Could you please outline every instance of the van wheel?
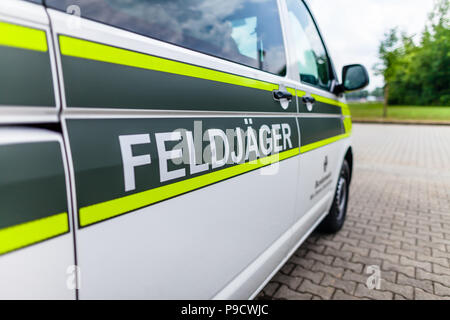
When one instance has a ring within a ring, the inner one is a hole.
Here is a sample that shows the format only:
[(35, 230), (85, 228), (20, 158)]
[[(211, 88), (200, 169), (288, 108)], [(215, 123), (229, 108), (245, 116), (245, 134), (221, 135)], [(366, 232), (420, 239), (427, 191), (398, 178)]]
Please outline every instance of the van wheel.
[(347, 160), (344, 160), (341, 169), (332, 205), (330, 210), (328, 214), (321, 223), (318, 228), (319, 231), (326, 233), (334, 233), (340, 230), (344, 223), (346, 215), (349, 194), (350, 174), (349, 164), (348, 164)]

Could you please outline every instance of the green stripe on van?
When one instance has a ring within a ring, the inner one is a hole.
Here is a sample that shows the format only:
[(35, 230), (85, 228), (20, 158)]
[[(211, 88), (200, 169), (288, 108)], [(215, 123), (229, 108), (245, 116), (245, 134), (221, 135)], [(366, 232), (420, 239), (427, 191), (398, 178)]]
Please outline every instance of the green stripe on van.
[(55, 107), (55, 102), (52, 73), (46, 35), (45, 31), (8, 23), (0, 22), (0, 107), (5, 106), (12, 106), (19, 107), (23, 106), (44, 107)]
[(210, 80), (269, 91), (277, 89), (278, 85), (258, 80), (210, 69), (145, 54), (137, 52), (93, 42), (61, 35), (59, 39), (61, 51), (63, 55), (104, 62), (157, 71)]
[(327, 145), (337, 141), (344, 138), (349, 137), (349, 134), (342, 134), (335, 136), (322, 140), (312, 143), (305, 145), (300, 147), (300, 153), (305, 153), (313, 150)]
[(40, 142), (0, 145), (0, 254), (64, 233), (68, 231), (67, 198), (64, 169), (60, 144), (56, 142)]
[(273, 99), (272, 91), (278, 88), (276, 84), (162, 58), (120, 48), (69, 37), (61, 35), (59, 37), (65, 88), (67, 107), (92, 108), (106, 108), (168, 110), (218, 111), (296, 113), (296, 101), (291, 102), (287, 110), (283, 110), (278, 102)]
[(47, 217), (17, 225), (0, 230), (0, 255), (5, 253), (25, 247), (35, 243), (43, 241), (68, 232), (69, 231), (68, 214), (64, 212)]
[(295, 156), (299, 154), (299, 148), (295, 148), (289, 150), (245, 163), (232, 166), (227, 168), (163, 186), (127, 196), (81, 208), (79, 214), (80, 222), (80, 226), (86, 226), (104, 220), (159, 202), (185, 193), (191, 191), (246, 173)]
[(301, 153), (307, 152), (318, 148), (334, 142), (343, 138), (348, 137), (350, 133), (346, 131), (343, 121), (340, 117), (302, 117), (298, 118), (300, 130), (301, 145), (300, 150)]

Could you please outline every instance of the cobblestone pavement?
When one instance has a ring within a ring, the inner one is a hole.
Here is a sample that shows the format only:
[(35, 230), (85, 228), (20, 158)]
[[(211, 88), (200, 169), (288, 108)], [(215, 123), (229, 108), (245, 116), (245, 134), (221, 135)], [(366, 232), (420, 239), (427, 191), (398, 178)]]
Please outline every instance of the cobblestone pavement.
[[(324, 235), (313, 233), (266, 286), (257, 298), (264, 299), (450, 299), (450, 126), (422, 126), (400, 125), (355, 124), (353, 134), (355, 165), (346, 222), (342, 230), (334, 235)], [(366, 268), (372, 265), (380, 267), (381, 282), (379, 289), (367, 289), (367, 279), (371, 275)]]

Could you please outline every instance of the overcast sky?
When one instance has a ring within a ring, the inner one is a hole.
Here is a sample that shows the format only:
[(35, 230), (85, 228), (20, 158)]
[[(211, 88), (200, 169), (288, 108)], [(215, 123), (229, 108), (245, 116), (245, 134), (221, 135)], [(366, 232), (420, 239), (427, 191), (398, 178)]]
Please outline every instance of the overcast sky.
[(373, 75), (373, 66), (377, 61), (378, 46), (383, 37), (384, 33), (393, 27), (398, 26), (409, 34), (420, 34), (426, 23), (428, 13), (433, 9), (434, 0), (307, 0), (314, 15), (324, 38), (339, 77), (343, 66), (347, 64), (358, 63), (364, 64), (370, 75), (370, 80), (369, 90), (373, 90), (376, 86), (383, 86), (383, 78)]

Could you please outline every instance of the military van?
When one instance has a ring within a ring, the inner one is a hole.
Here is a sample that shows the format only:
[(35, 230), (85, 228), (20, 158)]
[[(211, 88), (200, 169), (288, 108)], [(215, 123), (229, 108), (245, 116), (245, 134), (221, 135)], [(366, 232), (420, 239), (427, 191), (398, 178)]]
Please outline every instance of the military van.
[(0, 5), (0, 299), (252, 299), (257, 294), (314, 229), (337, 233), (345, 221), (353, 163), (351, 141), (352, 121), (342, 93), (362, 88), (368, 84), (368, 74), (362, 65), (345, 66), (339, 81), (322, 37), (307, 4), (300, 0), (1, 0)]

